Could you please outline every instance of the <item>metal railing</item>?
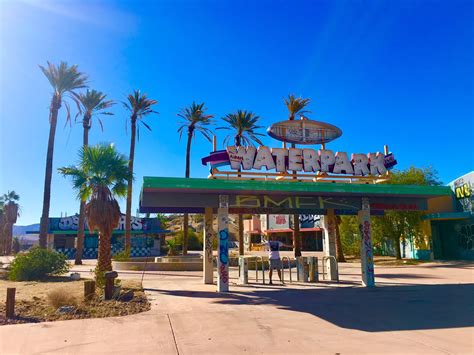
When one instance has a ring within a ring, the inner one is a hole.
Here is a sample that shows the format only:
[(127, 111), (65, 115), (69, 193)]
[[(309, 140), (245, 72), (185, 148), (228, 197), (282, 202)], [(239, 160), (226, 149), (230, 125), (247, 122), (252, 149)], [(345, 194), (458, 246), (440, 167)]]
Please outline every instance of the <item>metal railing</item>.
[(326, 262), (329, 260), (334, 260), (334, 264), (336, 269), (336, 281), (339, 282), (339, 278), (338, 265), (337, 258), (336, 260), (335, 256), (330, 255), (328, 256), (324, 256), (322, 260), (323, 275), (323, 279), (325, 280), (327, 279), (326, 277), (327, 273)]
[(284, 282), (285, 269), (284, 268), (284, 260), (287, 260), (289, 273), (289, 279), (291, 284), (292, 282), (292, 277), (291, 264), (291, 260), (288, 256), (284, 256), (280, 259), (282, 260), (282, 281)]
[(262, 280), (264, 285), (265, 283), (265, 265), (264, 260), (262, 256), (256, 256), (255, 259), (255, 281), (258, 282), (258, 262), (260, 259), (262, 267), (261, 269), (262, 271)]

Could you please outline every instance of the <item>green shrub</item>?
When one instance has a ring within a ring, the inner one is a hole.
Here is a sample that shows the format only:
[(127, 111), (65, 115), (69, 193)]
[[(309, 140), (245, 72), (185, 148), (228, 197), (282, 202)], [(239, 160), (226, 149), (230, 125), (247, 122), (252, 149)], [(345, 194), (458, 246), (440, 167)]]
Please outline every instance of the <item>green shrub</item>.
[(19, 281), (41, 280), (42, 279), (49, 275), (59, 275), (68, 272), (70, 266), (68, 263), (65, 255), (57, 252), (37, 247), (33, 247), (26, 253), (17, 255), (10, 266), (9, 279)]
[[(203, 246), (202, 241), (202, 233), (197, 234), (197, 233), (191, 230), (188, 230), (188, 250), (202, 250)], [(177, 245), (183, 245), (183, 231), (178, 231), (180, 232), (177, 232), (173, 239), (175, 240)]]
[(117, 261), (129, 261), (130, 259), (130, 252), (126, 250), (124, 250), (116, 254), (112, 257), (112, 260)]

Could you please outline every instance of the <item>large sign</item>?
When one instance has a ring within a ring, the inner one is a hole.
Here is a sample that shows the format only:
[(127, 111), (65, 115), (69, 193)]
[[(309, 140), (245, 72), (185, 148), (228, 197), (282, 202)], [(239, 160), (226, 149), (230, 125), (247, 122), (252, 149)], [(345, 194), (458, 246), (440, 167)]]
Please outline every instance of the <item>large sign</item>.
[(474, 171), (460, 177), (449, 184), (453, 190), (455, 197), (457, 201), (460, 205), (462, 210), (466, 212), (474, 213)]
[[(72, 216), (56, 218), (50, 218), (49, 227), (49, 231), (77, 231), (79, 222), (79, 215), (74, 215)], [(154, 218), (141, 218), (131, 216), (131, 230), (136, 231), (156, 230), (160, 230), (161, 228), (160, 224), (158, 219)], [(118, 224), (115, 230), (125, 231), (125, 215), (122, 215)], [(85, 228), (88, 229), (87, 218)]]
[(212, 167), (216, 167), (230, 164), (230, 167), (234, 170), (260, 170), (263, 168), (280, 172), (295, 171), (300, 172), (315, 173), (320, 172), (325, 173), (354, 175), (358, 176), (379, 175), (386, 174), (388, 170), (397, 164), (393, 154), (385, 155), (379, 152), (364, 154), (352, 154), (350, 160), (347, 152), (338, 152), (334, 153), (332, 150), (324, 149), (317, 150), (308, 148), (271, 148), (264, 146), (256, 148), (252, 146), (247, 147), (241, 146), (228, 146), (226, 151), (220, 151), (212, 152), (210, 156), (202, 159), (203, 164), (210, 163)]
[[(291, 213), (324, 215), (327, 209), (335, 209), (338, 214), (353, 214), (361, 209), (361, 197), (341, 197), (297, 195), (280, 195), (256, 194), (229, 195), (229, 213), (282, 214)], [(216, 209), (218, 205), (218, 195), (211, 193), (196, 193), (161, 192), (147, 195), (146, 206), (154, 206), (149, 208), (142, 206), (142, 209), (152, 213), (159, 212), (165, 212), (169, 213), (176, 212), (203, 213), (203, 205)], [(375, 211), (392, 210), (426, 210), (427, 205), (426, 199), (406, 198), (393, 198), (375, 197), (370, 199), (371, 210)]]

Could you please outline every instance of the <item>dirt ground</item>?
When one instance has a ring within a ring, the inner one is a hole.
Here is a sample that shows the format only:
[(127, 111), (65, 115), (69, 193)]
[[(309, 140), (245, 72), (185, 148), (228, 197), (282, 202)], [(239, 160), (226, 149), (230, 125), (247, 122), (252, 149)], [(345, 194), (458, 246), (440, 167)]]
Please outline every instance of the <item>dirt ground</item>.
[[(121, 280), (122, 291), (133, 290), (133, 299), (127, 302), (114, 300), (104, 301), (101, 291), (97, 290), (95, 298), (88, 302), (84, 302), (84, 279), (73, 281), (66, 277), (52, 277), (42, 281), (28, 281), (20, 282), (0, 280), (0, 325), (35, 322), (90, 318), (99, 318), (134, 314), (149, 310), (150, 306), (139, 281), (133, 280)], [(5, 310), (6, 290), (10, 287), (16, 287), (15, 318), (9, 320), (5, 316)], [(64, 313), (58, 312), (58, 304), (54, 305), (49, 296), (55, 293), (61, 295), (67, 295), (64, 305), (73, 306), (71, 311)]]

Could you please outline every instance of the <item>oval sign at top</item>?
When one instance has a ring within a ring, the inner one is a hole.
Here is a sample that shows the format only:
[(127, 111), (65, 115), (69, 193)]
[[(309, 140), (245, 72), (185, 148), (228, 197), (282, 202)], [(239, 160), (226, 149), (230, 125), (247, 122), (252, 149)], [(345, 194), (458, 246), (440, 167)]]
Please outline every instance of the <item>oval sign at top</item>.
[(271, 125), (267, 130), (267, 132), (271, 137), (284, 142), (299, 144), (319, 144), (326, 143), (338, 138), (342, 135), (342, 130), (335, 126), (327, 123), (315, 121), (307, 119), (302, 119), (298, 120), (287, 120), (278, 122)]

